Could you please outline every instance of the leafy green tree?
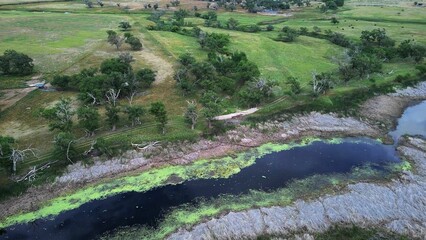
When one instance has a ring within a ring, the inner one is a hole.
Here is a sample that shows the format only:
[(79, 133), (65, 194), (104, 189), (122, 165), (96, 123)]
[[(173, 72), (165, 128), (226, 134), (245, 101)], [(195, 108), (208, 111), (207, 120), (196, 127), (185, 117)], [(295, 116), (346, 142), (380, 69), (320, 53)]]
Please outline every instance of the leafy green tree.
[(216, 33), (209, 33), (211, 34), (206, 34), (205, 38), (202, 42), (201, 40), (200, 43), (201, 47), (208, 50), (208, 51), (224, 53), (226, 52), (226, 47), (229, 45), (230, 41), (230, 36), (226, 34)]
[(119, 107), (112, 104), (108, 104), (110, 105), (106, 105), (105, 109), (106, 109), (107, 122), (113, 132), (114, 131), (116, 130), (116, 126), (119, 121), (119, 114), (120, 110)]
[(187, 101), (188, 104), (186, 109), (184, 117), (186, 122), (191, 125), (191, 130), (194, 130), (196, 124), (198, 119), (199, 113), (198, 115), (197, 103), (194, 101)]
[(101, 63), (100, 69), (101, 73), (109, 75), (110, 74), (114, 72), (120, 73), (123, 74), (127, 73), (131, 70), (132, 70), (130, 63), (124, 62), (121, 59), (117, 58), (114, 58), (105, 60)]
[(155, 80), (156, 76), (156, 72), (149, 68), (145, 68), (138, 70), (136, 73), (136, 77), (137, 79), (140, 83), (140, 87), (143, 88), (149, 88)]
[(120, 48), (123, 43), (123, 42), (125, 39), (117, 34), (116, 32), (112, 30), (108, 30), (107, 32), (108, 36), (107, 40), (109, 44), (114, 45), (118, 51), (119, 47)]
[(273, 31), (274, 30), (274, 26), (270, 24), (268, 26), (267, 24), (266, 30), (269, 31)]
[(163, 133), (161, 134), (165, 134), (165, 128), (168, 121), (167, 114), (167, 112), (163, 103), (161, 102), (155, 102), (151, 104), (150, 113), (156, 118), (157, 122), (158, 129)]
[(119, 27), (122, 31), (126, 31), (130, 29), (131, 28), (131, 24), (130, 23), (126, 21), (123, 21), (119, 23)]
[(99, 125), (100, 117), (100, 116), (96, 108), (88, 106), (80, 106), (77, 111), (77, 115), (79, 120), (79, 124), (83, 127), (86, 132), (87, 136), (93, 136), (95, 135), (95, 131), (99, 128), (100, 124)]
[(382, 62), (376, 55), (370, 54), (361, 53), (354, 56), (353, 56), (351, 61), (352, 67), (354, 70), (355, 68), (357, 72), (359, 77), (363, 77), (367, 75), (368, 74), (381, 71), (382, 67)]
[(332, 25), (333, 23), (334, 25), (339, 23), (339, 21), (336, 17), (332, 17), (330, 21), (331, 21)]
[(4, 167), (6, 169), (12, 169), (11, 162), (9, 159), (10, 156), (12, 152), (13, 146), (11, 145), (15, 143), (15, 139), (11, 137), (7, 136), (1, 136), (0, 134), (0, 167)]
[(314, 73), (312, 75), (312, 79), (311, 83), (312, 89), (314, 95), (317, 96), (326, 92), (334, 86), (334, 82), (331, 74), (329, 73), (322, 73), (318, 74)]
[(145, 111), (143, 107), (139, 105), (130, 105), (125, 107), (125, 112), (128, 116), (128, 119), (132, 122), (132, 126), (134, 126), (137, 124), (141, 124), (140, 118), (144, 115)]
[(232, 18), (229, 18), (226, 24), (228, 29), (233, 30), (234, 30), (238, 27), (239, 23), (236, 19)]
[(361, 40), (364, 45), (369, 46), (389, 47), (393, 47), (395, 45), (395, 41), (388, 36), (387, 37), (386, 31), (383, 27), (383, 29), (378, 28), (370, 31), (365, 30), (361, 32)]
[(45, 118), (50, 122), (49, 125), (51, 131), (57, 129), (64, 132), (70, 132), (73, 124), (72, 119), (75, 113), (72, 109), (71, 103), (71, 99), (67, 98), (61, 98), (59, 102), (55, 104), (56, 105), (52, 108), (48, 108), (43, 110), (42, 109), (41, 116)]
[(104, 84), (104, 83), (108, 77), (109, 76), (103, 75), (98, 75), (90, 77), (85, 77), (83, 81), (81, 81), (79, 85), (79, 89), (80, 93), (79, 92), (78, 98), (85, 103), (91, 103), (92, 105), (99, 104), (100, 104), (105, 95), (105, 94), (107, 90), (103, 88)]
[(248, 106), (254, 106), (259, 104), (269, 98), (273, 96), (273, 88), (278, 84), (274, 81), (272, 81), (261, 77), (248, 82), (247, 86), (244, 88), (239, 92), (239, 96), (241, 100), (241, 102)]
[(5, 50), (4, 55), (0, 56), (0, 74), (7, 75), (19, 75), (23, 76), (31, 74), (33, 71), (34, 66), (33, 63), (33, 59), (28, 56), (28, 55), (21, 53), (19, 53), (14, 50)]
[(71, 76), (63, 75), (55, 75), (51, 83), (52, 85), (62, 90), (67, 90), (71, 87), (70, 86), (72, 80), (72, 78)]
[(290, 85), (290, 88), (292, 93), (297, 95), (297, 94), (301, 93), (302, 89), (300, 83), (300, 81), (295, 77), (290, 77), (288, 78), (286, 83)]
[(59, 132), (54, 138), (54, 156), (59, 159), (67, 160), (73, 163), (73, 158), (74, 160), (77, 156), (77, 151), (75, 147), (75, 139), (73, 135), (71, 133), (67, 132)]
[(278, 38), (279, 41), (287, 42), (291, 42), (295, 40), (299, 35), (298, 31), (294, 29), (290, 28), (287, 26), (283, 27), (283, 28), (281, 33), (279, 33)]
[(189, 53), (185, 53), (179, 56), (179, 62), (185, 67), (187, 67), (195, 63), (196, 63), (196, 59)]
[(125, 43), (129, 44), (130, 45), (132, 50), (136, 51), (141, 50), (143, 46), (139, 38), (132, 36), (128, 38), (126, 38)]
[(399, 45), (397, 50), (400, 57), (404, 58), (408, 58), (410, 57), (414, 59), (417, 63), (421, 62), (426, 55), (426, 47), (418, 44), (411, 40), (405, 40)]
[(216, 116), (217, 116), (222, 112), (222, 108), (221, 99), (215, 92), (211, 91), (206, 91), (202, 96), (200, 100), (203, 106), (202, 113), (202, 114), (206, 119), (208, 124), (208, 128), (212, 128), (212, 122)]

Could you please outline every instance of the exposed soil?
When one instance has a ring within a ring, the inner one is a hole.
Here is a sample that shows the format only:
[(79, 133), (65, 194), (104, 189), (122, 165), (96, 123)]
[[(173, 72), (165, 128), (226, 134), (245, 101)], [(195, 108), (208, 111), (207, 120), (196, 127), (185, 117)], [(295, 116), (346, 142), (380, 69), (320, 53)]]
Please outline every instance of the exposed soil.
[(27, 88), (12, 89), (2, 90), (0, 92), (0, 111), (3, 111), (8, 108), (12, 106), (17, 102), (23, 98), (30, 92), (38, 88), (34, 87), (29, 87)]

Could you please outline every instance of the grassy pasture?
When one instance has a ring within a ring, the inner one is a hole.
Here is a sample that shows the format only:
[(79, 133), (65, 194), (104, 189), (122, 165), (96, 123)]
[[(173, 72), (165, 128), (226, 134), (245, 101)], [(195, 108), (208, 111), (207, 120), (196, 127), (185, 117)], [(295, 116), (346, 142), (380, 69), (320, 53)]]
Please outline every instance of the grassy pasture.
[(119, 22), (126, 18), (117, 16), (70, 14), (46, 13), (7, 12), (2, 11), (0, 17), (0, 53), (7, 49), (13, 49), (27, 54), (35, 60), (36, 70), (42, 73), (48, 73), (59, 72), (65, 69), (89, 53), (96, 51), (104, 40), (106, 35), (105, 31), (109, 29), (115, 29)]
[[(330, 60), (332, 56), (341, 54), (342, 49), (334, 46), (323, 40), (305, 37), (300, 37), (295, 43), (287, 43), (277, 42), (259, 32), (254, 34), (232, 31), (209, 28), (203, 28), (208, 32), (215, 32), (229, 34), (232, 40), (230, 46), (230, 50), (235, 51), (242, 51), (246, 53), (249, 59), (258, 65), (262, 74), (266, 77), (276, 80), (283, 84), (288, 76), (295, 76), (306, 82), (310, 80), (311, 72), (315, 70), (319, 72), (331, 70), (337, 66)], [(187, 52), (191, 53), (199, 59), (206, 59), (206, 52), (201, 49), (195, 38), (180, 35), (175, 33), (167, 32), (152, 32), (152, 35), (155, 37), (176, 57), (183, 53)]]

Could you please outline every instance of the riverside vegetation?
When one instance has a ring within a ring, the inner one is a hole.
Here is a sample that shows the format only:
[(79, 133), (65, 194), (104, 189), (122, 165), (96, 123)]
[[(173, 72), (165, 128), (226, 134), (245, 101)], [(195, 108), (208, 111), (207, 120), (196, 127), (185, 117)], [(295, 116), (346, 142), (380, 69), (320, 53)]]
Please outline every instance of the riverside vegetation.
[[(216, 120), (215, 117), (253, 107), (260, 108), (257, 112), (245, 118), (243, 124), (252, 125), (285, 114), (296, 114), (314, 111), (329, 112), (356, 116), (360, 104), (374, 95), (391, 92), (397, 88), (412, 86), (426, 77), (426, 44), (424, 10), (419, 4), (401, 0), (391, 4), (386, 1), (376, 0), (378, 6), (365, 4), (360, 1), (257, 1), (208, 3), (199, 1), (161, 1), (155, 4), (144, 4), (121, 0), (116, 3), (83, 1), (43, 2), (0, 0), (0, 52), (0, 106), (0, 200), (5, 201), (25, 192), (29, 187), (53, 183), (57, 177), (63, 175), (68, 165), (78, 162), (90, 166), (93, 162), (121, 156), (129, 149), (146, 150), (159, 144), (165, 146), (169, 143), (192, 142), (222, 134), (233, 127)], [(44, 89), (25, 92), (28, 85), (42, 82)], [(50, 215), (33, 215), (29, 220)]]

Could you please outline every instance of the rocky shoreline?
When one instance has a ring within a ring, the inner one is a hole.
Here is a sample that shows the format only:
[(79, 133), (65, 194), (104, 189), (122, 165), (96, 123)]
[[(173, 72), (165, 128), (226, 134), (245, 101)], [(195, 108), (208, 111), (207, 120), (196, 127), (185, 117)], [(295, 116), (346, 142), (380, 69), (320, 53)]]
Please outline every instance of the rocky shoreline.
[(405, 137), (398, 147), (398, 153), (414, 162), (416, 173), (404, 172), (400, 178), (386, 184), (368, 183), (360, 183), (347, 186), (347, 192), (340, 195), (328, 195), (309, 202), (298, 200), (292, 206), (254, 209), (237, 213), (231, 212), (217, 219), (213, 219), (195, 226), (190, 230), (182, 229), (168, 238), (173, 240), (184, 239), (254, 239), (258, 236), (278, 236), (287, 239), (314, 239), (312, 234), (324, 232), (334, 225), (355, 225), (363, 227), (374, 227), (409, 236), (418, 239), (426, 239), (426, 140), (417, 138)]
[[(365, 136), (373, 138), (384, 138), (390, 129), (394, 127), (395, 121), (410, 103), (426, 99), (426, 82), (422, 82), (414, 88), (409, 88), (384, 96), (390, 101), (395, 102), (389, 107), (382, 102), (383, 96), (379, 96), (369, 100), (362, 106), (359, 117), (340, 117), (336, 114), (323, 114), (314, 112), (304, 115), (292, 116), (289, 121), (287, 116), (279, 120), (258, 124), (256, 128), (251, 128), (247, 126), (239, 126), (234, 130), (227, 132), (225, 136), (220, 136), (213, 140), (201, 140), (196, 143), (171, 143), (165, 146), (155, 147), (145, 152), (129, 151), (119, 158), (103, 161), (95, 161), (94, 165), (86, 167), (79, 163), (70, 166), (65, 174), (57, 179), (55, 183), (32, 188), (21, 196), (0, 203), (0, 218), (23, 212), (33, 211), (39, 208), (42, 203), (78, 188), (102, 181), (107, 181), (109, 178), (138, 173), (152, 168), (170, 164), (187, 164), (199, 159), (213, 158), (227, 155), (234, 152), (239, 152), (269, 142), (286, 142), (299, 140), (305, 137), (316, 137), (320, 138), (358, 136)], [(377, 114), (378, 110), (390, 114), (384, 115)], [(402, 100), (404, 104), (396, 104)]]

